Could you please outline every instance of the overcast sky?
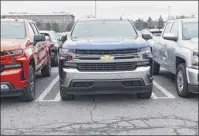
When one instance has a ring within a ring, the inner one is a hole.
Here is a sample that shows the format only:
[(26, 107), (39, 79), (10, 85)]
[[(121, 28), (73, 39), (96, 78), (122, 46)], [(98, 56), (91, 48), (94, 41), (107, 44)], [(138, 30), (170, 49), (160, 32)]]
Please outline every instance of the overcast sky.
[[(158, 19), (161, 14), (165, 20), (168, 16), (168, 6), (171, 6), (170, 11), (171, 15), (189, 15), (194, 14), (198, 15), (198, 1), (98, 1), (96, 2), (97, 6), (97, 17), (118, 17), (123, 14), (125, 16), (130, 18), (134, 20), (140, 17), (140, 18), (144, 18), (145, 20), (150, 16), (154, 19)], [(95, 14), (95, 1), (1, 1), (1, 13), (16, 12), (42, 13), (46, 13), (59, 12), (61, 11), (66, 12), (73, 14), (77, 17), (81, 17), (86, 15)]]

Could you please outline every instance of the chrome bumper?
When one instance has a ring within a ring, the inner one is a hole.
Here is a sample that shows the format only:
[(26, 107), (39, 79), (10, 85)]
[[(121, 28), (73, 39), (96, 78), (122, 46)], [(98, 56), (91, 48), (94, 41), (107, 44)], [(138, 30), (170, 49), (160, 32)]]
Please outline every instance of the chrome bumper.
[(198, 80), (199, 76), (198, 78), (199, 74), (198, 72), (199, 72), (197, 69), (188, 68), (187, 66), (186, 70), (187, 74), (187, 80), (189, 84), (198, 85), (199, 85), (199, 78)]
[(116, 80), (133, 79), (141, 79), (144, 83), (144, 85), (151, 85), (152, 83), (152, 79), (151, 75), (150, 66), (147, 66), (143, 67), (137, 67), (135, 70), (131, 71), (124, 71), (106, 72), (85, 72), (79, 71), (76, 69), (69, 69), (63, 68), (63, 73), (64, 71), (65, 75), (61, 80), (62, 80), (61, 85), (65, 87), (69, 87), (72, 80)]
[(190, 92), (198, 93), (199, 85), (199, 72), (198, 74), (199, 71), (197, 69), (189, 68), (187, 66), (186, 70), (187, 74), (188, 87)]

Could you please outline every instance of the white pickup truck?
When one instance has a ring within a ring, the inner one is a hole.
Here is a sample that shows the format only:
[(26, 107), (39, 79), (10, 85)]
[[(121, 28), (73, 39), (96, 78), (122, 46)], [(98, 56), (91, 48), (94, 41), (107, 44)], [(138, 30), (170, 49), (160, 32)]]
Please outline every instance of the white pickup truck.
[(190, 96), (191, 93), (198, 93), (199, 77), (198, 71), (199, 65), (198, 59), (199, 55), (198, 50), (198, 19), (178, 19), (176, 20), (172, 20), (167, 22), (161, 35), (158, 39), (152, 39), (148, 40), (149, 45), (151, 46), (152, 52), (154, 59), (154, 68), (153, 70), (154, 74), (158, 74), (161, 66), (165, 68), (171, 72), (176, 75), (176, 83), (177, 93), (182, 97), (186, 97)]

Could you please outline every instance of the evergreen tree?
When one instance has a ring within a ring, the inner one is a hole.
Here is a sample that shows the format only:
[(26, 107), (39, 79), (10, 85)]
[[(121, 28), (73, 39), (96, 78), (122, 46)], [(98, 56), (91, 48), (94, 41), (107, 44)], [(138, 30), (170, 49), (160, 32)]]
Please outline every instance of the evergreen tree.
[(164, 26), (164, 21), (161, 15), (160, 16), (158, 20), (157, 27), (158, 29), (162, 29)]
[(51, 30), (51, 25), (48, 21), (45, 25), (45, 29), (47, 30)]
[(52, 30), (56, 32), (57, 32), (61, 31), (59, 29), (59, 25), (57, 23), (53, 23), (52, 26)]
[(154, 28), (153, 25), (154, 22), (153, 21), (151, 17), (149, 17), (147, 21), (148, 27), (150, 29)]

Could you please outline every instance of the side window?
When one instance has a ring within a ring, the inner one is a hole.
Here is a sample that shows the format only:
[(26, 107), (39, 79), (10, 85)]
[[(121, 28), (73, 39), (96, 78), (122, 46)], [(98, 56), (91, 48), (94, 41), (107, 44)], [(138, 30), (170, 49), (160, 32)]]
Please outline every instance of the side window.
[(164, 29), (163, 37), (166, 33), (167, 35), (170, 31), (170, 29), (172, 25), (172, 23), (168, 23), (166, 26), (165, 31)]
[(30, 23), (32, 27), (35, 34), (39, 34), (39, 33), (35, 27), (33, 23)]
[(170, 33), (176, 36), (178, 36), (178, 24), (176, 23), (174, 23), (171, 29)]
[(30, 33), (31, 42), (35, 41), (34, 40), (34, 36), (35, 34), (33, 30), (31, 25), (29, 24), (31, 23), (28, 23), (29, 35)]

